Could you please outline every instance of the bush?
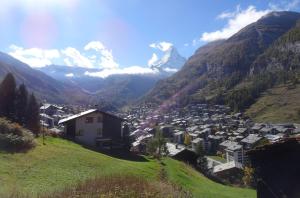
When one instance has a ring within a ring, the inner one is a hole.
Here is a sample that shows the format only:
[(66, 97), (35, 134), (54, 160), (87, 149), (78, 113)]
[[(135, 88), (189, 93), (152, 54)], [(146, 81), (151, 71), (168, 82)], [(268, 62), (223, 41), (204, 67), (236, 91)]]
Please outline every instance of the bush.
[(35, 146), (36, 142), (35, 144), (34, 136), (29, 130), (25, 129), (18, 124), (17, 123), (13, 123), (3, 118), (0, 118), (0, 147), (1, 149), (10, 150), (20, 150), (29, 149)]
[(192, 197), (190, 193), (174, 185), (168, 183), (155, 181), (152, 182), (145, 179), (133, 176), (119, 176), (110, 176), (98, 178), (90, 179), (83, 182), (79, 183), (72, 187), (67, 188), (60, 192), (55, 192), (49, 195), (41, 196), (41, 198), (62, 198), (85, 197), (106, 197), (110, 198), (117, 197), (123, 198), (133, 197), (131, 198), (146, 197), (144, 198), (151, 197), (162, 198), (169, 197), (184, 198), (188, 198)]

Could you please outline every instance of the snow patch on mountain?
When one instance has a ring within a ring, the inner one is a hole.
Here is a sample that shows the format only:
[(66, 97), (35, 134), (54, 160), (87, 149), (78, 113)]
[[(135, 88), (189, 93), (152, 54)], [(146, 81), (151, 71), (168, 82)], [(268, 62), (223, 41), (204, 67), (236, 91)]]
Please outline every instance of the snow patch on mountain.
[(168, 50), (166, 50), (164, 55), (163, 55), (161, 59), (156, 58), (156, 61), (152, 61), (150, 67), (152, 69), (157, 69), (161, 71), (169, 72), (173, 72), (173, 73), (179, 70), (183, 66), (186, 61), (186, 58), (182, 57), (174, 46), (170, 46)]

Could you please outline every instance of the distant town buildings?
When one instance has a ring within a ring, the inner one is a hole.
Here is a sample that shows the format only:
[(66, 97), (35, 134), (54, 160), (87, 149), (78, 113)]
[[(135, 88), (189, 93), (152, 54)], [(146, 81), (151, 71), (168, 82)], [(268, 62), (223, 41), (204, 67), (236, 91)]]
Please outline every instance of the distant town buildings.
[[(184, 108), (177, 108), (175, 107), (171, 110), (162, 114), (157, 113), (151, 104), (131, 108), (130, 111), (121, 114), (128, 122), (132, 137), (136, 140), (133, 144), (134, 152), (145, 152), (146, 143), (152, 138), (156, 127), (160, 129), (168, 140), (169, 155), (172, 157), (184, 153), (184, 150), (195, 151), (199, 144), (207, 154), (219, 156), (224, 159), (222, 162), (210, 159), (210, 171), (216, 175), (227, 175), (226, 171), (230, 172), (239, 169), (248, 164), (249, 160), (246, 152), (265, 142), (277, 142), (286, 137), (300, 132), (299, 124), (281, 124), (255, 123), (249, 118), (240, 113), (232, 114), (229, 107), (221, 105), (191, 104)], [(184, 139), (187, 132), (191, 139), (191, 145), (184, 145)]]

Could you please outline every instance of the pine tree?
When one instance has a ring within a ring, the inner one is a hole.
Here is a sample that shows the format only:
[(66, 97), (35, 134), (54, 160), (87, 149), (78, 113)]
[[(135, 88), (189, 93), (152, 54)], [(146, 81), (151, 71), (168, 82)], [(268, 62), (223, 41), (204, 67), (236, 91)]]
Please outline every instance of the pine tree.
[(162, 132), (160, 130), (156, 129), (156, 132), (154, 138), (149, 141), (147, 145), (147, 152), (152, 155), (160, 159), (162, 155), (163, 154), (167, 155), (168, 154), (168, 150), (166, 145), (166, 141), (164, 137), (163, 136)]
[(29, 99), (27, 111), (26, 118), (26, 127), (30, 130), (35, 134), (38, 135), (40, 130), (40, 121), (39, 110), (39, 106), (33, 93), (32, 93)]
[(16, 82), (14, 76), (10, 73), (8, 73), (2, 82), (0, 86), (0, 116), (3, 116), (8, 118), (9, 119), (14, 121), (15, 119), (15, 108), (16, 88)]
[(23, 84), (21, 84), (18, 89), (17, 91), (16, 104), (16, 120), (19, 124), (24, 125), (26, 122), (26, 116), (28, 104), (28, 93), (25, 85)]

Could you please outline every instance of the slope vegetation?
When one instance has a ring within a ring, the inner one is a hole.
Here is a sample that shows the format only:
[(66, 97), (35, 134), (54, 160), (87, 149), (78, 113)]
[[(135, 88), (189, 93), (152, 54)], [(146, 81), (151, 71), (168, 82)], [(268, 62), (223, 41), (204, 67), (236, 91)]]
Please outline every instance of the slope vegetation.
[(257, 122), (268, 122), (272, 123), (293, 122), (300, 123), (300, 85), (294, 86), (296, 87), (291, 87), (287, 85), (280, 85), (275, 87), (264, 92), (260, 98), (252, 105), (247, 109), (246, 114), (251, 117)]
[(247, 26), (231, 37), (226, 40), (213, 42), (198, 49), (194, 55), (189, 59), (181, 70), (171, 77), (160, 82), (153, 89), (144, 99), (145, 101), (161, 103), (160, 102), (168, 99), (168, 104), (180, 104), (184, 105), (193, 102), (209, 102), (229, 105), (233, 109), (237, 111), (243, 110), (253, 104), (263, 91), (276, 85), (290, 81), (295, 81), (295, 73), (299, 72), (299, 65), (300, 61), (299, 56), (300, 49), (299, 24), (300, 14), (293, 12), (272, 12), (254, 23)]
[[(81, 181), (92, 178), (98, 177), (118, 175), (131, 175), (144, 178), (154, 182), (159, 180), (159, 175), (162, 165), (154, 160), (145, 158), (144, 160), (136, 161), (132, 161), (119, 159), (86, 149), (79, 145), (65, 140), (52, 138), (47, 138), (46, 145), (42, 145), (40, 139), (38, 147), (26, 153), (19, 153), (15, 154), (9, 153), (0, 153), (0, 181), (1, 185), (0, 190), (0, 197), (6, 197), (16, 192), (22, 192), (30, 195), (30, 197), (62, 190), (69, 186), (72, 186)], [(210, 180), (200, 174), (191, 168), (186, 166), (182, 163), (171, 159), (166, 159), (163, 166), (167, 174), (167, 180), (179, 185), (192, 193), (194, 197), (255, 197), (255, 190), (238, 188), (221, 185)]]
[(46, 99), (50, 102), (55, 103), (62, 103), (71, 102), (78, 103), (87, 102), (88, 94), (84, 93), (80, 88), (60, 82), (52, 78), (40, 71), (33, 69), (26, 64), (12, 57), (7, 54), (0, 52), (0, 83), (7, 73), (12, 73), (16, 79), (18, 84), (24, 83), (29, 90), (34, 93), (40, 99)]

